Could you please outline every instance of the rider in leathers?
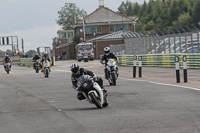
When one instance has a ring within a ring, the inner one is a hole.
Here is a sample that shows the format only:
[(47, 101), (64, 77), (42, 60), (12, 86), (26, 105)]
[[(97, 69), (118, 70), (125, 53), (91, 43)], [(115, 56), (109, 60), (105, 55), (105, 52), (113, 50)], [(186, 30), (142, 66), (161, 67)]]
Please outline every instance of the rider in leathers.
[[(8, 52), (7, 54), (6, 52), (5, 57), (3, 60), (4, 63), (4, 67), (6, 70), (6, 64), (5, 66), (6, 63), (12, 63), (12, 59), (10, 58)], [(10, 64), (10, 68), (11, 68), (11, 64)]]
[(93, 72), (83, 68), (79, 68), (79, 65), (77, 63), (73, 63), (70, 67), (70, 68), (72, 72), (71, 79), (73, 88), (78, 91), (77, 97), (80, 101), (81, 100), (85, 99), (84, 95), (79, 91), (78, 84), (77, 85), (78, 81), (77, 80), (80, 76), (85, 75), (91, 75), (89, 76), (93, 77), (94, 81), (97, 82), (104, 91), (105, 93), (108, 92), (104, 89), (103, 85), (103, 81), (101, 77), (97, 77)]
[[(33, 66), (34, 70), (35, 68), (35, 61), (41, 59), (39, 55), (38, 54), (37, 52), (34, 57), (31, 59), (34, 61)], [(41, 68), (41, 65), (40, 66)]]
[[(41, 61), (41, 67), (42, 69), (42, 65), (46, 59), (47, 60), (50, 62), (51, 60), (48, 55), (47, 52), (43, 52), (43, 55)], [(40, 71), (43, 72), (43, 69)], [(51, 72), (51, 69), (50, 70)]]
[[(110, 48), (109, 47), (105, 47), (104, 50), (104, 55), (101, 57), (100, 62), (100, 63), (104, 63), (102, 62), (105, 61), (105, 77), (107, 80), (108, 76), (106, 66), (109, 59), (115, 59), (118, 63), (118, 59), (115, 54), (110, 52)], [(118, 67), (117, 66), (117, 70), (118, 72)], [(116, 74), (119, 75), (118, 73)]]

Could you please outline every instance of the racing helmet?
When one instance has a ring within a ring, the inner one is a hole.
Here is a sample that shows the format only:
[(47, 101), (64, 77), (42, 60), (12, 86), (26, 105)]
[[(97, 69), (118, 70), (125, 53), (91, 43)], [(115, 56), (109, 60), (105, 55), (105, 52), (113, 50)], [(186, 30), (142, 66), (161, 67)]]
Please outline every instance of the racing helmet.
[(37, 54), (36, 52), (35, 56), (39, 56), (38, 52)]
[(110, 52), (110, 48), (109, 47), (105, 47), (104, 49), (104, 53), (109, 53)]
[(46, 50), (44, 53), (43, 51), (43, 57), (46, 58), (48, 57)]
[(7, 57), (9, 57), (9, 54), (7, 53), (4, 55)]
[(72, 66), (71, 64), (70, 68), (72, 72), (72, 73), (77, 74), (79, 71), (79, 65), (76, 63), (72, 63)]

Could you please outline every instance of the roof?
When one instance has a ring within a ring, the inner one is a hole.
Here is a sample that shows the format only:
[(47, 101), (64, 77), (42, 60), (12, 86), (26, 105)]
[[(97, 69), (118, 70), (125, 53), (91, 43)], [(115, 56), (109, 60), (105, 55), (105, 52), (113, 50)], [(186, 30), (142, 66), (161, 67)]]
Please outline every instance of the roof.
[(121, 31), (114, 32), (110, 34), (105, 35), (92, 38), (86, 41), (89, 42), (90, 42), (98, 40), (102, 40), (115, 39), (123, 39), (125, 35), (132, 33), (132, 32), (124, 30), (119, 30)]
[(122, 36), (125, 38), (131, 38), (142, 37), (146, 37), (150, 35), (142, 33), (135, 32), (131, 32)]
[[(125, 16), (123, 16), (120, 14), (111, 10), (110, 9), (105, 7), (103, 7), (96, 9), (96, 10), (87, 16), (85, 18), (86, 23), (98, 23), (113, 22), (118, 22), (120, 21), (121, 22), (123, 18), (124, 23), (125, 22), (127, 22), (128, 21), (132, 23), (133, 21), (133, 19)], [(82, 24), (83, 22), (83, 20), (80, 21), (75, 24)]]

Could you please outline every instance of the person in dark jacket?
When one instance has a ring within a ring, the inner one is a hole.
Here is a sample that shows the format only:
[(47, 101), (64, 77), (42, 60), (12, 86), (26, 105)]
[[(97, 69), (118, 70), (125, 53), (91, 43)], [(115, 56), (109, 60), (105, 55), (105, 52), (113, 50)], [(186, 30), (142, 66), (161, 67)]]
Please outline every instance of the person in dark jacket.
[[(105, 47), (104, 50), (104, 55), (101, 57), (100, 62), (101, 63), (103, 64), (104, 60), (105, 61), (104, 65), (105, 63), (105, 77), (107, 80), (108, 76), (106, 66), (109, 59), (115, 59), (117, 63), (118, 61), (118, 59), (115, 54), (110, 52), (110, 48), (109, 47)], [(118, 72), (117, 75), (119, 75)], [(117, 68), (118, 70), (118, 67)]]
[[(35, 69), (35, 64), (36, 60), (40, 60), (41, 59), (39, 55), (38, 54), (37, 52), (34, 57), (31, 59), (34, 61), (33, 65), (33, 69)], [(41, 68), (41, 65), (40, 66)]]
[(80, 92), (78, 87), (78, 83), (77, 79), (83, 75), (88, 75), (92, 77), (93, 77), (94, 81), (98, 83), (101, 88), (104, 89), (105, 94), (107, 92), (104, 88), (103, 85), (103, 81), (101, 77), (96, 76), (93, 72), (83, 68), (79, 68), (79, 65), (76, 63), (72, 63), (72, 65), (70, 67), (72, 73), (71, 76), (72, 85), (74, 89), (78, 91), (77, 97), (80, 101), (81, 100), (85, 99), (84, 95)]
[[(6, 53), (4, 59), (3, 60), (5, 70), (6, 68), (6, 64), (5, 66), (6, 63), (12, 63), (12, 60), (8, 53)], [(11, 64), (10, 64), (10, 68), (11, 68)]]
[[(41, 62), (41, 69), (43, 64), (45, 60), (48, 60), (50, 63), (51, 59), (50, 60), (49, 56), (46, 51), (44, 53), (43, 51)], [(43, 72), (43, 69), (40, 70), (42, 71), (40, 72)], [(51, 71), (51, 70), (50, 69), (50, 71)]]

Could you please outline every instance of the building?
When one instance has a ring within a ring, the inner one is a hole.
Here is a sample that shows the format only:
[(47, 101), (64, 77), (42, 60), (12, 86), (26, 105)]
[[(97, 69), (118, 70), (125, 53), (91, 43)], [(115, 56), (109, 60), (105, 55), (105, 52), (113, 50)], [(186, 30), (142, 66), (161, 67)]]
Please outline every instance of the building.
[(55, 56), (57, 60), (58, 58), (61, 59), (69, 59), (73, 58), (73, 54), (74, 52), (72, 51), (73, 49), (71, 45), (72, 43), (72, 39), (74, 36), (74, 30), (58, 30), (57, 33), (57, 37), (53, 38), (53, 44), (52, 42), (53, 50), (53, 56)]
[[(87, 16), (85, 18), (86, 25), (85, 28), (85, 40), (99, 36), (105, 35), (108, 34), (122, 30), (130, 31), (134, 31), (134, 26), (133, 26), (135, 18), (136, 19), (138, 18), (135, 16), (131, 16), (130, 18), (122, 15), (118, 13), (113, 11), (108, 8), (101, 6), (98, 9)], [(83, 21), (82, 19), (81, 21), (77, 22), (75, 26), (75, 34), (81, 36), (79, 37), (83, 39), (79, 40), (82, 41), (84, 40)]]
[[(80, 42), (83, 42), (84, 40), (88, 42), (93, 42), (95, 51), (94, 50), (95, 58), (95, 59), (99, 59), (103, 51), (102, 48), (108, 46), (112, 44), (113, 45), (124, 44), (124, 40), (122, 36), (121, 35), (127, 32), (130, 32), (135, 31), (134, 28), (135, 21), (137, 21), (138, 17), (136, 16), (129, 16), (131, 17), (124, 16), (118, 13), (113, 11), (106, 7), (104, 7), (104, 0), (99, 0), (99, 8), (74, 25), (74, 35), (78, 35), (80, 38)], [(62, 36), (61, 30), (58, 34), (59, 36), (59, 40), (56, 44), (56, 39), (54, 39), (54, 48), (56, 49), (54, 55), (59, 56), (60, 53), (59, 50), (62, 51), (64, 46), (65, 48), (66, 40), (62, 40), (60, 37)], [(102, 39), (107, 36), (106, 35), (110, 36), (110, 38), (108, 39)], [(67, 46), (70, 47), (70, 43), (67, 43)], [(73, 47), (70, 51), (71, 52), (73, 51)], [(57, 43), (60, 41), (61, 41), (61, 43)], [(69, 57), (68, 59), (70, 59), (69, 54), (68, 58)]]

